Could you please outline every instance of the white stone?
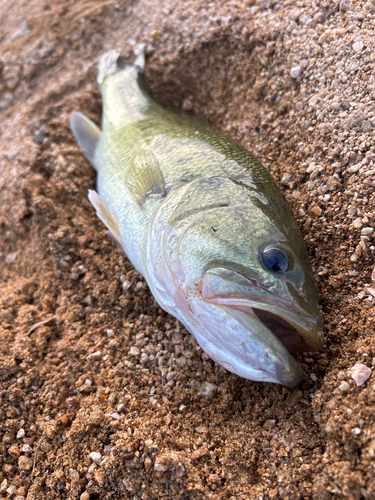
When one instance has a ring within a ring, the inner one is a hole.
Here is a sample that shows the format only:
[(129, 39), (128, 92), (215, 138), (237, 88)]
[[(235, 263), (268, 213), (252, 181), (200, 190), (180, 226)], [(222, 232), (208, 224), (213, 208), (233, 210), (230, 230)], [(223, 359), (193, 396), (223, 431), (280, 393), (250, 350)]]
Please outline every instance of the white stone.
[(134, 346), (132, 346), (129, 351), (129, 354), (135, 356), (139, 356), (140, 354), (140, 349), (138, 347)]
[(110, 417), (115, 420), (120, 420), (121, 418), (121, 416), (117, 413), (116, 413), (109, 414)]
[(343, 381), (338, 388), (340, 391), (344, 393), (349, 391), (350, 387), (349, 383), (345, 381)]
[(21, 428), (17, 433), (17, 439), (22, 439), (25, 435), (25, 430)]
[(353, 49), (357, 52), (361, 52), (363, 48), (363, 43), (362, 41), (358, 41), (353, 44)]
[(98, 463), (101, 461), (101, 454), (98, 452), (91, 452), (89, 455), (90, 458), (93, 462)]
[(360, 363), (356, 363), (351, 369), (351, 377), (355, 382), (357, 386), (361, 386), (364, 385), (371, 375), (372, 371), (367, 366)]
[(292, 68), (290, 72), (290, 76), (295, 79), (299, 77), (301, 73), (301, 68), (300, 66), (296, 66)]
[(363, 225), (361, 218), (356, 218), (353, 222), (353, 226), (357, 229), (361, 228)]

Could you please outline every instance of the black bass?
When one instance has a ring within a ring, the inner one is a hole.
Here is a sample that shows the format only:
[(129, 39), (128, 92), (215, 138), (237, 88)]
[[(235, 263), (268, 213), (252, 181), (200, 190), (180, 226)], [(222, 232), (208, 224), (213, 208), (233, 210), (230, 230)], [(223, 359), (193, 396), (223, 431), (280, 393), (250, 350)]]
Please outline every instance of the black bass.
[(98, 173), (98, 192), (89, 191), (89, 198), (100, 218), (122, 247), (137, 271), (144, 276), (155, 298), (162, 308), (175, 317), (192, 333), (204, 351), (215, 361), (230, 371), (242, 377), (258, 381), (267, 381), (292, 386), (301, 381), (303, 370), (290, 353), (319, 350), (322, 346), (322, 323), (316, 288), (304, 243), (284, 196), (268, 172), (251, 153), (217, 131), (197, 121), (177, 114), (158, 105), (146, 92), (142, 83), (144, 56), (139, 50), (134, 64), (124, 65), (116, 50), (102, 55), (99, 63), (98, 80), (103, 100), (102, 131), (80, 112), (74, 112), (71, 118), (71, 129), (79, 145)]

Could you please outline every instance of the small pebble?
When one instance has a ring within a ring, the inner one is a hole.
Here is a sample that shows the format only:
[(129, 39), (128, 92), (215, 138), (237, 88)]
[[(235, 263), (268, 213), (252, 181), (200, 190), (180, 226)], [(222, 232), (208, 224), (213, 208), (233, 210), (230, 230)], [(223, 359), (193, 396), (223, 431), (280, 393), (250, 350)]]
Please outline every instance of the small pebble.
[(199, 433), (205, 433), (207, 430), (208, 429), (204, 426), (199, 426), (195, 428), (195, 431)]
[(172, 340), (173, 344), (179, 344), (183, 339), (183, 335), (179, 332), (177, 332), (172, 335)]
[(118, 413), (124, 413), (126, 409), (125, 404), (121, 403), (118, 405), (117, 405), (116, 409)]
[(87, 358), (88, 359), (95, 360), (99, 360), (101, 358), (101, 354), (102, 354), (100, 350), (98, 351), (97, 351), (93, 353), (88, 355)]
[(216, 392), (218, 387), (215, 384), (207, 382), (204, 382), (201, 387), (199, 391), (199, 394), (206, 397), (212, 397), (215, 392)]
[(362, 130), (365, 132), (370, 132), (372, 129), (372, 124), (370, 120), (364, 120), (361, 125)]
[(351, 430), (353, 434), (359, 436), (357, 435), (361, 434), (362, 430), (358, 427), (356, 427)]
[(175, 371), (171, 371), (173, 372), (169, 372), (166, 377), (167, 382), (169, 382), (169, 381), (174, 379), (177, 374), (177, 372)]
[(315, 215), (316, 216), (320, 216), (322, 212), (321, 208), (317, 206), (315, 206), (311, 208), (311, 213)]
[(93, 462), (98, 463), (101, 461), (101, 454), (98, 452), (91, 452), (89, 455), (90, 458)]
[(140, 360), (142, 365), (146, 365), (147, 364), (149, 360), (149, 356), (145, 353), (143, 353), (141, 354), (141, 358)]
[(362, 41), (358, 41), (353, 44), (353, 49), (357, 52), (361, 52), (363, 48), (363, 43)]
[(10, 485), (6, 490), (6, 491), (10, 496), (8, 497), (9, 499), (11, 495), (13, 495), (16, 490), (16, 486), (14, 485)]
[(301, 73), (301, 68), (300, 66), (296, 66), (292, 68), (290, 72), (290, 76), (295, 79), (299, 77)]
[(183, 356), (177, 357), (175, 361), (178, 366), (182, 368), (183, 367), (186, 365), (187, 361), (186, 357), (182, 355)]
[(17, 439), (22, 439), (25, 435), (25, 430), (21, 428), (17, 433)]
[(104, 418), (104, 413), (100, 410), (94, 410), (90, 413), (89, 418), (89, 420), (92, 424), (97, 425), (98, 425), (103, 422)]
[(116, 420), (120, 420), (121, 418), (121, 416), (117, 413), (113, 413), (109, 415), (112, 419)]
[(18, 465), (21, 470), (29, 470), (32, 468), (33, 464), (33, 460), (32, 458), (25, 455), (23, 455), (19, 458)]
[(199, 448), (192, 453), (191, 458), (193, 460), (199, 459), (200, 458), (208, 454), (209, 453), (208, 449), (203, 447), (204, 448)]
[(351, 0), (341, 0), (339, 7), (342, 12), (345, 12), (349, 10), (351, 4)]
[(138, 347), (134, 346), (130, 347), (129, 351), (129, 355), (135, 356), (139, 356), (140, 354), (140, 349)]
[(280, 184), (284, 186), (289, 186), (292, 182), (294, 177), (292, 173), (284, 173), (282, 178)]
[(146, 288), (146, 284), (142, 281), (138, 281), (135, 286), (134, 289), (135, 293), (137, 293), (145, 289)]
[(266, 429), (271, 429), (275, 427), (276, 423), (275, 419), (268, 419), (264, 422), (263, 427)]
[(356, 363), (351, 369), (351, 377), (355, 382), (357, 386), (361, 386), (364, 385), (371, 375), (372, 371), (367, 366), (360, 363)]
[(12, 456), (14, 457), (18, 457), (20, 454), (20, 453), (19, 449), (17, 445), (13, 445), (8, 449), (8, 453)]
[(124, 280), (126, 281), (123, 281), (122, 286), (123, 291), (127, 291), (132, 285), (132, 282), (128, 280)]
[(353, 226), (357, 229), (361, 228), (363, 225), (361, 218), (356, 218), (353, 222)]
[(154, 466), (154, 470), (158, 472), (164, 472), (168, 470), (168, 466), (167, 464), (162, 462), (157, 459), (156, 460)]
[(338, 388), (341, 392), (345, 393), (349, 391), (350, 390), (350, 386), (348, 382), (344, 381), (343, 381)]
[(33, 142), (38, 145), (41, 145), (43, 142), (46, 136), (46, 132), (43, 126), (39, 131), (33, 138)]

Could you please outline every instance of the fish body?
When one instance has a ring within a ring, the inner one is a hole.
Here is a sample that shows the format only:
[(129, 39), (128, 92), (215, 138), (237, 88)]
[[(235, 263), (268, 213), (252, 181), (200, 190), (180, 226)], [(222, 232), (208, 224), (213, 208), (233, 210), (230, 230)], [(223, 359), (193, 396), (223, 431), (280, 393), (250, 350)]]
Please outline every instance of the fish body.
[(102, 132), (81, 113), (72, 113), (71, 127), (79, 145), (98, 172), (97, 191), (89, 191), (89, 197), (99, 216), (120, 244), (138, 272), (144, 276), (154, 296), (161, 307), (181, 321), (211, 358), (232, 372), (252, 380), (267, 381), (293, 386), (302, 378), (303, 371), (290, 353), (319, 350), (322, 345), (322, 325), (316, 288), (304, 243), (284, 196), (268, 172), (251, 153), (217, 131), (197, 121), (177, 114), (160, 106), (145, 91), (142, 81), (144, 57), (141, 51), (134, 64), (124, 65), (116, 51), (103, 54), (99, 63), (98, 81), (103, 99)]

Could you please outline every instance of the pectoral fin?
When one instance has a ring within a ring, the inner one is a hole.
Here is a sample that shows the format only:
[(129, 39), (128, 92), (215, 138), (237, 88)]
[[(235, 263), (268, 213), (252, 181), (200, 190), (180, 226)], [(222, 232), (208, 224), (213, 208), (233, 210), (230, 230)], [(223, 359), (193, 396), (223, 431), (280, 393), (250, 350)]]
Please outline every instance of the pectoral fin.
[(98, 127), (89, 119), (83, 114), (79, 112), (75, 112), (71, 114), (70, 122), (70, 126), (73, 134), (79, 146), (88, 160), (97, 168), (95, 164), (95, 153), (99, 143), (102, 134)]
[(164, 178), (154, 154), (150, 151), (145, 151), (138, 154), (134, 157), (128, 174), (126, 179), (126, 183), (129, 189), (135, 197), (138, 203), (142, 206), (150, 195), (156, 195), (165, 196), (165, 183)]
[(113, 213), (99, 195), (96, 191), (89, 190), (88, 195), (89, 200), (95, 208), (97, 215), (105, 225), (112, 235), (116, 240), (123, 249), (123, 244), (121, 236), (115, 215)]

